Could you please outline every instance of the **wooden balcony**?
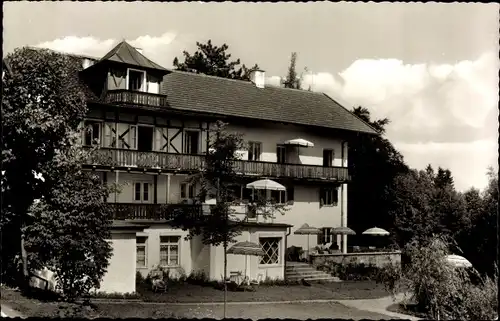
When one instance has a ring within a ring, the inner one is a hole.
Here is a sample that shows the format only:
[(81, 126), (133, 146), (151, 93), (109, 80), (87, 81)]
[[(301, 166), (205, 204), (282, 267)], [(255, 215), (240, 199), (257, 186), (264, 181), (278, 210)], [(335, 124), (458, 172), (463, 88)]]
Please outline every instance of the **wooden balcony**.
[(108, 203), (111, 209), (113, 220), (172, 220), (178, 215), (189, 216), (195, 218), (203, 214), (201, 205), (173, 204), (148, 204), (126, 203)]
[[(147, 169), (178, 172), (193, 172), (202, 170), (205, 165), (205, 155), (194, 155), (170, 153), (158, 152), (143, 152), (134, 150), (122, 149), (101, 148), (93, 151), (85, 164), (91, 166), (131, 169)], [(245, 176), (255, 176), (278, 177), (298, 179), (315, 179), (341, 181), (345, 181), (349, 180), (348, 173), (347, 167), (326, 167), (315, 165), (289, 164), (282, 164), (269, 162), (237, 160), (234, 165), (235, 171), (239, 174)]]
[(155, 107), (168, 107), (166, 95), (155, 94), (151, 93), (134, 91), (124, 90), (111, 90), (106, 92), (105, 99), (106, 102), (116, 104), (120, 104), (137, 105)]

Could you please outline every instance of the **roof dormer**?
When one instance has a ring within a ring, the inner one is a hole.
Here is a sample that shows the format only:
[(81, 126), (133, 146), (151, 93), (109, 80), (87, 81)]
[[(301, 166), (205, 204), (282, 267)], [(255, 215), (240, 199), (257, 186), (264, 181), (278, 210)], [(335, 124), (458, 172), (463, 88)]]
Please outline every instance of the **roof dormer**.
[[(140, 105), (150, 105), (161, 106), (165, 100), (160, 93), (161, 84), (164, 76), (168, 71), (145, 56), (136, 48), (132, 46), (125, 41), (122, 41), (111, 50), (94, 65), (88, 68), (87, 74), (92, 74), (93, 82), (98, 91), (99, 87), (105, 89), (99, 95), (108, 102), (113, 103), (120, 103)], [(99, 79), (98, 83), (94, 83)]]

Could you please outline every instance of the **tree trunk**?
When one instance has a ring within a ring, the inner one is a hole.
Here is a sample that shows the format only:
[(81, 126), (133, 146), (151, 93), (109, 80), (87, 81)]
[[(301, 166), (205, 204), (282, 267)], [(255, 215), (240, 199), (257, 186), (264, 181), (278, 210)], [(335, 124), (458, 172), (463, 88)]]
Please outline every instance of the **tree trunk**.
[(227, 284), (226, 280), (227, 276), (227, 241), (225, 241), (224, 244), (224, 309), (223, 316), (224, 320), (226, 317), (226, 313), (227, 297)]
[(20, 286), (23, 291), (25, 291), (29, 289), (29, 281), (28, 262), (27, 253), (25, 247), (25, 236), (23, 231), (24, 227), (24, 222), (22, 222), (21, 227), (21, 232), (20, 230), (21, 238), (20, 242), (21, 250), (22, 272), (22, 278)]

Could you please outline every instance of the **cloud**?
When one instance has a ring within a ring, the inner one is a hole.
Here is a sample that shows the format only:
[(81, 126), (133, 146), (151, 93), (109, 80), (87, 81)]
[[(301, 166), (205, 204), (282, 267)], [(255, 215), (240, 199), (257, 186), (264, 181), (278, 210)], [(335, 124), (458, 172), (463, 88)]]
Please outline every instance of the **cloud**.
[[(195, 42), (187, 36), (179, 38), (175, 32), (166, 32), (159, 36), (144, 35), (133, 39), (125, 39), (132, 45), (142, 49), (144, 55), (155, 62), (167, 68), (171, 68), (173, 60), (176, 56), (181, 56), (183, 50), (190, 49)], [(46, 42), (40, 43), (35, 47), (46, 48), (68, 53), (82, 54), (92, 56), (99, 58), (103, 56), (123, 39), (106, 39), (104, 40), (93, 37), (84, 37), (69, 36)]]
[(348, 108), (355, 106), (363, 106), (369, 109), (374, 118), (388, 117), (392, 122), (387, 127), (387, 136), (401, 151), (410, 166), (420, 168), (430, 163), (449, 168), (453, 171), (459, 188), (468, 188), (471, 184), (482, 188), (486, 183), (485, 171), (487, 166), (496, 164), (498, 156), (496, 147), (498, 131), (498, 76), (499, 62), (495, 53), (486, 53), (474, 60), (460, 61), (454, 64), (408, 64), (396, 59), (359, 59), (337, 75), (321, 72), (304, 75), (302, 85), (305, 90), (310, 86), (312, 90), (325, 92)]

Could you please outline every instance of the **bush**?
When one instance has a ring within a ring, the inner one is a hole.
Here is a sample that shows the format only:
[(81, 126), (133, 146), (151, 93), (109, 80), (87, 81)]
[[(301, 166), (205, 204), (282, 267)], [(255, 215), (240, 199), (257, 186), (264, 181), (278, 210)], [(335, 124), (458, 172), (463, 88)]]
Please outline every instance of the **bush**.
[(351, 281), (358, 280), (372, 280), (376, 279), (380, 269), (373, 264), (355, 263), (353, 262), (345, 264), (341, 263), (335, 263), (331, 263), (322, 265), (317, 268), (339, 278), (342, 280), (347, 280)]
[(136, 285), (143, 284), (147, 281), (146, 280), (143, 276), (141, 272), (137, 271), (136, 274)]
[(187, 283), (197, 285), (206, 285), (210, 283), (210, 281), (208, 277), (205, 273), (204, 271), (199, 271), (195, 272), (191, 272), (191, 274), (186, 278)]
[(447, 243), (439, 238), (434, 238), (427, 241), (412, 242), (405, 246), (404, 252), (409, 261), (403, 270), (394, 267), (388, 266), (380, 271), (377, 280), (384, 283), (387, 289), (394, 294), (398, 293), (402, 286), (408, 286), (411, 295), (411, 299), (415, 302), (418, 312), (425, 313), (427, 317), (434, 319), (457, 319), (461, 320), (474, 319), (492, 319), (496, 317), (498, 304), (497, 293), (497, 275), (493, 279), (487, 278), (482, 278), (474, 271), (472, 275), (476, 274), (475, 283), (471, 278), (471, 272), (466, 269), (453, 267), (445, 261), (445, 255), (449, 254)]

